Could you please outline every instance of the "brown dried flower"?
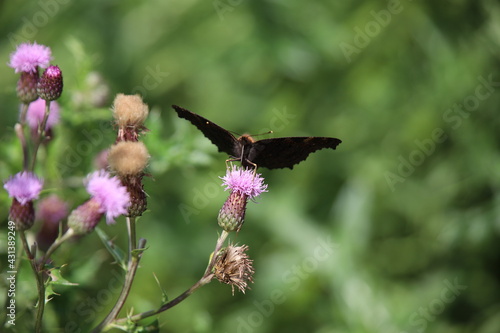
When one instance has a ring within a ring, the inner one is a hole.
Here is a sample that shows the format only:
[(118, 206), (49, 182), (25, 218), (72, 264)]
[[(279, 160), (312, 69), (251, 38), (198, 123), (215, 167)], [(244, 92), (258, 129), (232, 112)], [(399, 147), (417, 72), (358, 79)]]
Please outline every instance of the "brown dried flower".
[(238, 246), (230, 245), (219, 251), (212, 271), (217, 279), (221, 282), (232, 286), (232, 292), (234, 296), (234, 288), (235, 286), (244, 294), (246, 289), (249, 289), (248, 282), (253, 282), (253, 272), (254, 274), (253, 261), (248, 256), (246, 252), (248, 249), (248, 245)]

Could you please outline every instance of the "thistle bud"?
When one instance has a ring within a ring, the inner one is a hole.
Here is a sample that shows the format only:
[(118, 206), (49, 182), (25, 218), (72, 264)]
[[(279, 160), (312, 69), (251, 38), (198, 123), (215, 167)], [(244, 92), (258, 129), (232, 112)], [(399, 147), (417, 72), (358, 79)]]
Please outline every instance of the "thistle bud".
[(58, 99), (61, 95), (63, 90), (63, 79), (61, 69), (57, 66), (49, 66), (44, 72), (38, 82), (37, 89), (38, 94), (43, 100), (50, 101)]
[(25, 104), (29, 104), (30, 103), (38, 98), (37, 87), (38, 82), (39, 78), (38, 71), (31, 72), (22, 72), (20, 77), (17, 83), (17, 95), (20, 101)]

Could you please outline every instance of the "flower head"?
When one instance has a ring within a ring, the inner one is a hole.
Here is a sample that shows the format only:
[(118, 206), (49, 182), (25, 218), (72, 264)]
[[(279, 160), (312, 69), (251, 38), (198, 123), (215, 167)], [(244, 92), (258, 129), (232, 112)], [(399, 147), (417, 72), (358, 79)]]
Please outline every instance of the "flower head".
[(63, 89), (63, 81), (62, 72), (58, 66), (49, 66), (44, 72), (40, 78), (37, 85), (37, 92), (40, 97), (45, 100), (50, 101), (57, 99), (61, 96)]
[(234, 296), (234, 287), (236, 286), (241, 292), (245, 293), (245, 291), (248, 287), (248, 282), (253, 282), (253, 272), (254, 274), (253, 261), (248, 256), (246, 252), (249, 247), (245, 245), (241, 246), (236, 246), (230, 245), (220, 251), (219, 251), (212, 271), (217, 279), (221, 282), (232, 286), (232, 292)]
[(222, 186), (226, 186), (226, 190), (232, 190), (228, 198), (219, 212), (218, 219), (218, 223), (226, 232), (235, 231), (239, 232), (244, 222), (247, 201), (254, 198), (262, 193), (267, 191), (267, 185), (263, 183), (264, 179), (259, 174), (255, 174), (253, 170), (249, 169), (244, 169), (233, 166), (232, 168), (227, 170), (226, 176), (222, 177), (223, 182)]
[(223, 180), (223, 186), (227, 186), (225, 190), (230, 190), (234, 192), (239, 192), (246, 195), (250, 200), (258, 196), (263, 192), (267, 192), (267, 184), (264, 184), (264, 180), (260, 174), (255, 174), (252, 169), (245, 169), (239, 168), (233, 165), (231, 169), (228, 169), (226, 175), (220, 178)]
[(28, 230), (34, 224), (35, 213), (32, 200), (39, 198), (38, 197), (43, 185), (43, 181), (38, 178), (33, 174), (28, 172), (22, 172), (15, 175), (5, 182), (4, 187), (13, 199), (9, 212), (9, 219), (15, 222), (16, 228), (18, 230)]
[[(37, 99), (37, 100), (29, 104), (26, 116), (26, 120), (29, 126), (33, 130), (37, 130), (39, 126), (42, 122), (45, 114), (45, 109), (46, 101), (40, 98)], [(50, 103), (50, 112), (46, 124), (45, 130), (51, 129), (54, 126), (59, 122), (60, 118), (59, 105), (54, 101)]]
[(22, 206), (28, 202), (38, 198), (44, 182), (33, 174), (34, 173), (27, 172), (21, 172), (11, 177), (5, 182), (4, 187), (7, 191), (9, 193), (9, 197), (14, 197)]
[(135, 142), (131, 141), (121, 141), (109, 148), (108, 161), (111, 170), (116, 171), (118, 175), (122, 176), (131, 175), (142, 173), (148, 162), (150, 157), (146, 146), (140, 141)]
[(140, 95), (132, 95), (118, 94), (115, 98), (112, 109), (115, 120), (118, 126), (121, 127), (134, 126), (132, 127), (142, 126), (148, 115), (149, 111), (147, 104), (143, 103), (142, 99)]
[(51, 59), (51, 51), (49, 47), (42, 45), (40, 45), (35, 42), (33, 44), (25, 43), (18, 45), (16, 50), (11, 54), (9, 66), (15, 69), (15, 73), (24, 72), (33, 72), (37, 71), (37, 67), (45, 68), (48, 66)]
[(99, 170), (91, 174), (87, 177), (87, 183), (86, 187), (88, 192), (92, 197), (100, 206), (100, 212), (106, 214), (107, 223), (114, 223), (114, 218), (120, 215), (127, 213), (127, 208), (130, 204), (130, 197), (125, 187), (121, 185), (120, 180), (116, 177), (111, 177), (109, 173), (103, 170)]
[(142, 181), (144, 174), (143, 170), (146, 166), (150, 157), (146, 147), (141, 141), (121, 141), (109, 148), (108, 161), (110, 169), (116, 171), (117, 176), (120, 178), (122, 184), (126, 187), (129, 194), (131, 203), (128, 209), (128, 216), (131, 217), (141, 216), (143, 212), (147, 209), (147, 198)]
[(119, 128), (117, 142), (122, 141), (138, 141), (138, 138), (141, 133), (147, 130), (144, 123), (149, 113), (149, 109), (147, 104), (143, 103), (141, 96), (137, 95), (130, 95), (118, 94), (115, 98), (112, 109), (115, 121)]

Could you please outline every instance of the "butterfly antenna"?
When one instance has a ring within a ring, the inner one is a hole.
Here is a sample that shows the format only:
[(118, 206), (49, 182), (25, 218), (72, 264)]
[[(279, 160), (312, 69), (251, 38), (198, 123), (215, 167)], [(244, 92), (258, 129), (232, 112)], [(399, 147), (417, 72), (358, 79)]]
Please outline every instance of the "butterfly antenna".
[(253, 134), (250, 136), (255, 137), (265, 135), (271, 134), (274, 133), (272, 130), (270, 130), (267, 132), (256, 134), (255, 135)]

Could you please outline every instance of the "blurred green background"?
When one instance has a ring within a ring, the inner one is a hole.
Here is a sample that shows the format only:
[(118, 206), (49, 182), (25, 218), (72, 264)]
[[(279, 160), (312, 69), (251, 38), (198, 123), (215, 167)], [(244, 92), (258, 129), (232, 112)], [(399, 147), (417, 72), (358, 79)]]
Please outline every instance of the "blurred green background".
[[(62, 122), (55, 130), (56, 139), (41, 153), (38, 174), (45, 177), (45, 196), (54, 193), (68, 200), (73, 209), (88, 198), (80, 182), (94, 167), (93, 158), (115, 141), (110, 109), (115, 93), (141, 94), (152, 110), (146, 125), (151, 131), (142, 137), (152, 156), (144, 186), (149, 196), (149, 210), (138, 223), (138, 234), (149, 241), (126, 308), (137, 313), (160, 305), (160, 293), (153, 272), (172, 299), (193, 284), (203, 273), (219, 231), (216, 216), (227, 195), (219, 185), (226, 158), (189, 122), (177, 118), (170, 105), (181, 105), (235, 132), (258, 134), (274, 129), (272, 136), (332, 136), (344, 140), (336, 151), (321, 150), (291, 170), (261, 170), (270, 190), (248, 206), (245, 226), (232, 241), (249, 245), (256, 272), (251, 289), (244, 295), (214, 281), (159, 318), (162, 332), (394, 332), (487, 333), (500, 332), (500, 174), (498, 106), (500, 102), (500, 4), (493, 0), (304, 2), (300, 1), (71, 1), (67, 0), (9, 1), (0, 2), (0, 124), (0, 178), (4, 180), (21, 169), (22, 156), (13, 129), (19, 114), (15, 88), (18, 75), (6, 65), (18, 42), (33, 41), (52, 47), (54, 61), (63, 70)], [(46, 332), (86, 332), (100, 321), (118, 294), (108, 286), (122, 275), (95, 233), (64, 246), (54, 257), (68, 279), (81, 286), (61, 289), (46, 310)], [(25, 264), (17, 284), (19, 309), (32, 307), (35, 295), (32, 273)], [(121, 218), (115, 226), (100, 225), (120, 246), (126, 247), (125, 223)], [(33, 315), (27, 310), (18, 312), (16, 332), (27, 332)], [(10, 200), (4, 190), (0, 194), (1, 225), (6, 225)], [(6, 272), (6, 228), (0, 228), (1, 272)], [(0, 302), (5, 298), (3, 273)]]

